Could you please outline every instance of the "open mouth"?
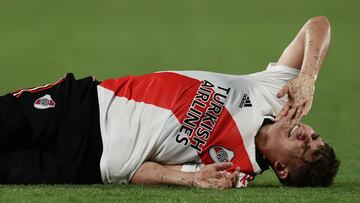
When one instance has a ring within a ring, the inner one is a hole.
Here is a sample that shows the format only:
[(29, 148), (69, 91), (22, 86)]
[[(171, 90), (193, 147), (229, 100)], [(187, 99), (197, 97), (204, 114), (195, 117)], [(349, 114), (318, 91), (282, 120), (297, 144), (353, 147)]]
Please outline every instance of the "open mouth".
[(294, 125), (294, 126), (288, 135), (288, 137), (291, 137), (296, 134), (296, 133), (300, 126), (298, 125)]

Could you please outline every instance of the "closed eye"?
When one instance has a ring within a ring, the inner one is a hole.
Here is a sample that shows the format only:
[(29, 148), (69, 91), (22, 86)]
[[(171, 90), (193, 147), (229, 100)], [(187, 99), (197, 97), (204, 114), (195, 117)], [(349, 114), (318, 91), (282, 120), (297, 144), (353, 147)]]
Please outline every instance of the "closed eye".
[(311, 135), (312, 140), (315, 140), (319, 138), (321, 136), (319, 134), (315, 133)]

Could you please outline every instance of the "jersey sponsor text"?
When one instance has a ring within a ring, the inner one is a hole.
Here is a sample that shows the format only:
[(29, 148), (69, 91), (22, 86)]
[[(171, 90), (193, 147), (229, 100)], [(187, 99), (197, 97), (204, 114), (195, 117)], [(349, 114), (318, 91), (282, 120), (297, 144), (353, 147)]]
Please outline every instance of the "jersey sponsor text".
[(185, 145), (189, 145), (199, 153), (201, 153), (214, 128), (223, 109), (231, 89), (226, 87), (218, 86), (213, 85), (210, 81), (204, 80), (199, 87), (196, 94), (184, 119), (178, 133), (176, 137), (176, 142)]

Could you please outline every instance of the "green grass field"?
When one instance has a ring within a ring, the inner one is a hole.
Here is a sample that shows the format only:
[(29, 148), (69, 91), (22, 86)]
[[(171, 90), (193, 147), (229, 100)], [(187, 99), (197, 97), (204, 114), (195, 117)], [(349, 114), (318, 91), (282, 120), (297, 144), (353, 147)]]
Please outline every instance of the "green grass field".
[(0, 202), (96, 202), (121, 201), (214, 202), (258, 201), (275, 202), (356, 202), (360, 201), (360, 138), (359, 133), (360, 109), (358, 105), (360, 101), (360, 62), (359, 58), (360, 32), (360, 2), (356, 0), (307, 0), (297, 1), (275, 0), (224, 0), (220, 1), (204, 0), (155, 0), (151, 1), (117, 0), (91, 1), (93, 0), (62, 1), (48, 0), (18, 0), (14, 1), (1, 1), (0, 8), (0, 92), (2, 94), (16, 89), (54, 82), (68, 72), (72, 72), (79, 78), (94, 74), (100, 80), (132, 74), (141, 74), (160, 70), (191, 69), (205, 70), (236, 74), (243, 74), (262, 70), (270, 61), (276, 61), (279, 55), (306, 20), (312, 16), (327, 15), (332, 25), (332, 43), (317, 83), (316, 95), (311, 113), (304, 121), (311, 124), (335, 149), (342, 163), (333, 188), (288, 188), (280, 186), (273, 173), (269, 171), (258, 177), (246, 189), (221, 191), (162, 186), (154, 187), (105, 185), (81, 186), (0, 186)]

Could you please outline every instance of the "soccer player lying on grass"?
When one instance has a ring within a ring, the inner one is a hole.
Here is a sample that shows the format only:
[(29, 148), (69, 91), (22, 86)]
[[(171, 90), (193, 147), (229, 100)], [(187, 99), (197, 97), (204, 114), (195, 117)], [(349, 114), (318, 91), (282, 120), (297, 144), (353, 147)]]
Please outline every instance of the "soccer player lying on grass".
[(317, 17), (309, 20), (284, 52), (276, 64), (270, 64), (265, 71), (247, 75), (229, 75), (198, 71), (176, 71), (160, 72), (139, 76), (130, 76), (98, 82), (91, 77), (76, 81), (71, 73), (54, 84), (20, 91), (0, 97), (0, 182), (7, 184), (59, 184), (120, 183), (147, 184), (169, 184), (208, 188), (226, 188), (246, 186), (248, 181), (271, 166), (282, 183), (291, 186), (330, 186), (337, 171), (339, 163), (336, 159), (333, 149), (320, 138), (310, 126), (300, 123), (301, 117), (307, 114), (311, 107), (316, 79), (330, 42), (330, 27), (326, 17)]

